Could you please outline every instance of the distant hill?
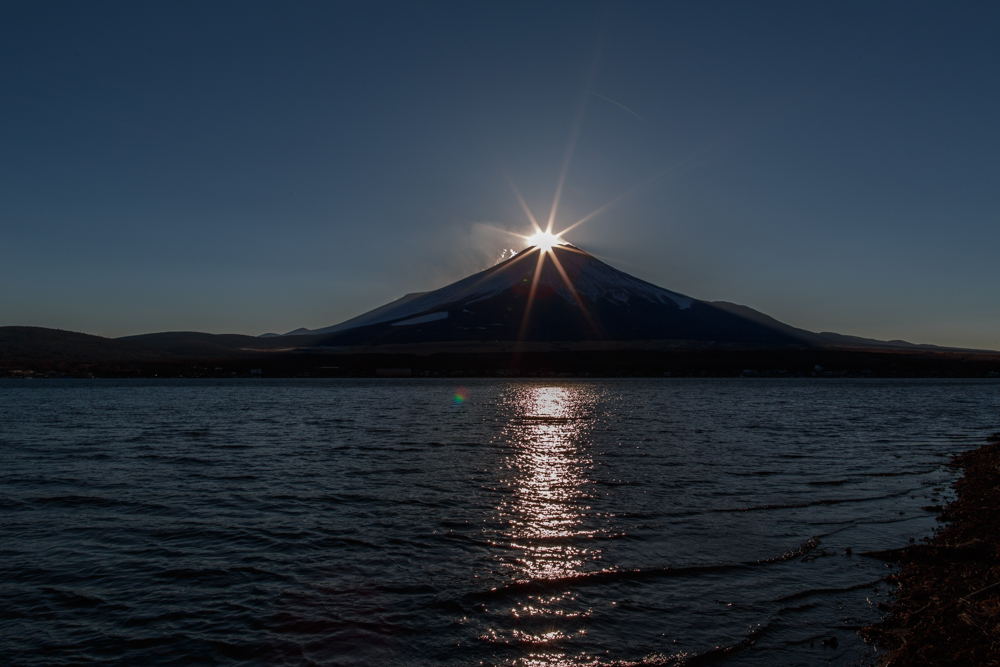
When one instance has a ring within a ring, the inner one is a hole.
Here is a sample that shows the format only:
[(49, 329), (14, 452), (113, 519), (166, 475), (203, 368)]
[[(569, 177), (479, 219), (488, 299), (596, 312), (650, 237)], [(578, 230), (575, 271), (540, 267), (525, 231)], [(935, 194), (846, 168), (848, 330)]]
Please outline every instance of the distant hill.
[[(131, 363), (181, 359), (203, 359), (240, 357), (293, 347), (288, 340), (279, 337), (262, 339), (258, 337), (234, 334), (212, 334), (196, 332), (170, 332), (149, 334), (113, 339), (81, 333), (38, 327), (7, 326), (0, 328), (0, 368), (7, 370), (34, 366), (55, 367), (63, 365)], [(307, 336), (297, 340), (296, 344), (316, 342)]]
[(150, 360), (161, 356), (158, 351), (130, 341), (112, 339), (80, 333), (40, 327), (8, 326), (0, 328), (0, 364), (7, 369), (40, 364), (85, 363), (103, 363), (117, 361), (135, 361)]

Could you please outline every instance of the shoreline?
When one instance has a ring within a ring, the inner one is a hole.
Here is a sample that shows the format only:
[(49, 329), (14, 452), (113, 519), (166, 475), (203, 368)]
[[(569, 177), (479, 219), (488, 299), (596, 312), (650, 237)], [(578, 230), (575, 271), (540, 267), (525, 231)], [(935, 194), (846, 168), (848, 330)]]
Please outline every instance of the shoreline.
[(955, 456), (951, 464), (962, 470), (962, 475), (953, 485), (958, 496), (945, 507), (937, 519), (946, 524), (923, 544), (865, 554), (901, 565), (900, 570), (884, 579), (899, 586), (887, 615), (881, 621), (862, 628), (860, 635), (880, 652), (879, 664), (888, 667), (955, 665), (1000, 665), (1000, 504), (1000, 437), (1000, 432), (989, 437), (986, 444)]

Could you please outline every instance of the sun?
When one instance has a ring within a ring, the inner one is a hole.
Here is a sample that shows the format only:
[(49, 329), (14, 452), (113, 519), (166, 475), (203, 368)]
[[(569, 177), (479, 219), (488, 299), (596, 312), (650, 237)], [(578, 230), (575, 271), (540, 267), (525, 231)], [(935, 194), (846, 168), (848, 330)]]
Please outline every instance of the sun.
[(528, 238), (528, 243), (539, 248), (541, 251), (546, 252), (550, 250), (554, 246), (562, 243), (561, 237), (546, 231), (539, 231)]

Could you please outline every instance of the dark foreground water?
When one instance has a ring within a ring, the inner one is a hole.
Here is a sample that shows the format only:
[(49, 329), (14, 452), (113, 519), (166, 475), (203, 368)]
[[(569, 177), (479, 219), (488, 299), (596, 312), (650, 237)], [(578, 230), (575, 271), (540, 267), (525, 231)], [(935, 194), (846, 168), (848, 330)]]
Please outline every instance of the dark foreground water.
[(945, 466), (950, 453), (979, 445), (1000, 423), (1000, 382), (974, 381), (628, 379), (587, 381), (467, 381), (464, 388), (445, 380), (125, 381), (0, 381), (0, 665), (110, 664), (413, 665), (589, 665), (593, 664), (846, 665), (872, 661), (855, 630), (879, 617), (887, 565), (858, 552), (902, 545), (932, 532), (935, 515), (920, 508), (946, 501), (954, 472)]

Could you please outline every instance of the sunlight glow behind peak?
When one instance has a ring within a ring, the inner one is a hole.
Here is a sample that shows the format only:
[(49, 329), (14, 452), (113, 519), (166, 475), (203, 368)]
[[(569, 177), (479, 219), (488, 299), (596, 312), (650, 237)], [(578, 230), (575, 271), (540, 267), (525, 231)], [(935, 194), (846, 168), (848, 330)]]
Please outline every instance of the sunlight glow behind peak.
[(561, 237), (546, 231), (539, 231), (528, 238), (528, 243), (539, 248), (541, 251), (549, 251), (554, 246), (562, 243)]

